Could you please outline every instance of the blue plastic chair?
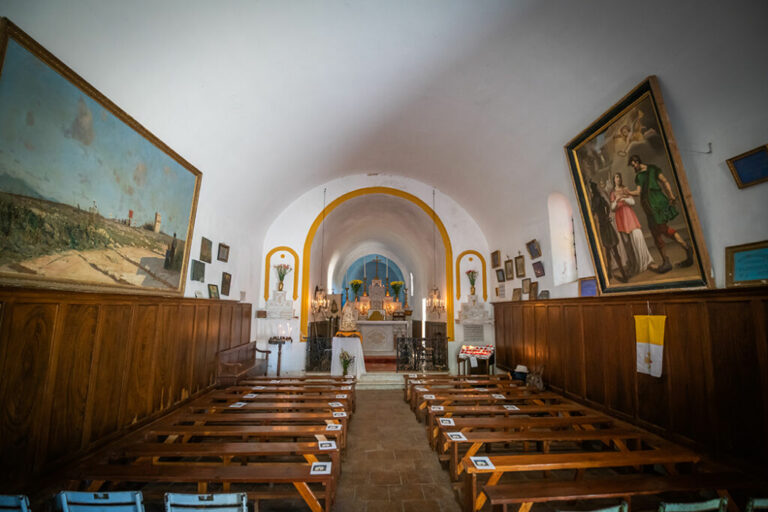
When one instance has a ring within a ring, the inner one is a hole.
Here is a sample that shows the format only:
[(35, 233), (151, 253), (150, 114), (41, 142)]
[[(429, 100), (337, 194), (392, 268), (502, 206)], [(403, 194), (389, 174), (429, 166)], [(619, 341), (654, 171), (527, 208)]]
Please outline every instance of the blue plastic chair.
[(62, 512), (95, 512), (99, 511), (112, 512), (144, 512), (143, 499), (141, 491), (105, 492), (85, 492), (63, 491), (58, 494), (58, 502)]
[(666, 503), (662, 502), (659, 508), (659, 512), (699, 512), (712, 511), (725, 512), (727, 511), (728, 499), (725, 497), (721, 497), (701, 502), (683, 503)]
[(750, 498), (747, 503), (746, 507), (745, 512), (753, 512), (759, 510), (768, 509), (768, 498)]
[[(622, 501), (621, 503), (614, 506), (598, 509), (592, 510), (588, 512), (628, 512), (628, 505), (626, 501)], [(561, 512), (563, 511), (558, 511)]]
[(165, 493), (165, 512), (247, 512), (247, 495), (243, 493), (198, 494)]
[(30, 512), (29, 500), (28, 500), (27, 496), (21, 495), (0, 495), (0, 511), (5, 512)]

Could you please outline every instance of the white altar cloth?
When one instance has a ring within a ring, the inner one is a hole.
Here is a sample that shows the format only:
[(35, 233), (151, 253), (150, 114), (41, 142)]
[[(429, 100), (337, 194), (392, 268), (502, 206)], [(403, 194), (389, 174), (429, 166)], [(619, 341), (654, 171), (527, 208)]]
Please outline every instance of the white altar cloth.
[(342, 364), (339, 358), (340, 353), (344, 350), (354, 357), (354, 361), (350, 364), (347, 375), (359, 378), (366, 373), (363, 350), (360, 338), (356, 337), (334, 337), (332, 341), (331, 375), (340, 376), (343, 374)]

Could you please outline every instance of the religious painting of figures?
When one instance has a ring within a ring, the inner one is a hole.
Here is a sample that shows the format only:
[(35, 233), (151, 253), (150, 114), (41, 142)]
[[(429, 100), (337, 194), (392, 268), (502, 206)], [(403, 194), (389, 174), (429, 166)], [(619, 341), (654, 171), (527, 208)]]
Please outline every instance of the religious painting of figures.
[(182, 295), (199, 189), (202, 174), (7, 19), (0, 19), (0, 233), (0, 283), (29, 286)]
[(710, 265), (697, 216), (656, 77), (650, 76), (569, 143), (565, 148), (596, 273), (600, 293), (624, 293), (707, 287), (711, 286)]

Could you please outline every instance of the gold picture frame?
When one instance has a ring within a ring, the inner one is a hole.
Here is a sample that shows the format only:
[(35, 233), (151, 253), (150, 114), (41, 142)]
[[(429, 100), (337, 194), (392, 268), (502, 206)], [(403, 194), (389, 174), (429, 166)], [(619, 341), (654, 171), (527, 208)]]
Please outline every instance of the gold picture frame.
[(598, 288), (601, 294), (632, 293), (712, 287), (710, 262), (698, 218), (666, 110), (657, 78), (651, 75), (604, 113), (565, 146), (565, 150), (596, 275)]
[(740, 287), (761, 286), (768, 285), (768, 240), (763, 241), (727, 247), (725, 248), (726, 264), (726, 287)]
[[(75, 290), (181, 296), (185, 285), (202, 173), (181, 157), (64, 63), (6, 18), (0, 18), (0, 122), (9, 133), (25, 133), (24, 137), (0, 138), (0, 166), (7, 178), (0, 181), (0, 208), (16, 212), (17, 221), (0, 239), (0, 284)], [(38, 222), (47, 229), (32, 240), (25, 233)]]

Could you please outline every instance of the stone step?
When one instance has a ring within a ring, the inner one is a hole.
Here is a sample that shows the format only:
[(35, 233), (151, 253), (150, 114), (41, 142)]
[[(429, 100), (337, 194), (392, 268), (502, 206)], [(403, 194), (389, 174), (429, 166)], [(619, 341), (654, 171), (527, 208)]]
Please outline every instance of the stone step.
[(404, 389), (404, 374), (395, 372), (368, 372), (359, 379), (356, 386), (356, 389)]

